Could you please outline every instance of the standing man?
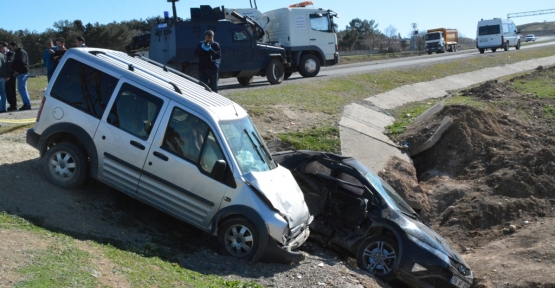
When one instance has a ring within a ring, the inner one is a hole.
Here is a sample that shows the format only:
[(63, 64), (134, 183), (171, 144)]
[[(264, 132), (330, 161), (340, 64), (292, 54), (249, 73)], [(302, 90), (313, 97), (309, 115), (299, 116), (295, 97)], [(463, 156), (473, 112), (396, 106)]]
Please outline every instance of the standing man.
[(47, 72), (47, 79), (49, 83), (55, 68), (54, 64), (52, 60), (52, 55), (57, 51), (57, 47), (53, 45), (52, 39), (48, 39), (45, 43), (46, 48), (43, 53), (43, 60), (45, 64)]
[(8, 73), (9, 77), (6, 83), (6, 88), (5, 89), (7, 97), (7, 101), (10, 105), (7, 109), (7, 111), (17, 111), (16, 85), (16, 78), (13, 74), (12, 65), (15, 54), (14, 52), (9, 50), (7, 42), (2, 41), (0, 44), (0, 52), (5, 55), (8, 63), (7, 65)]
[(221, 52), (219, 43), (214, 41), (214, 32), (211, 30), (207, 30), (205, 33), (205, 40), (200, 42), (197, 46), (195, 53), (196, 56), (199, 57), (198, 67), (199, 75), (199, 80), (209, 85), (212, 90), (217, 93), (218, 91), (218, 79), (219, 67), (221, 60)]
[(65, 42), (64, 38), (60, 38), (62, 37), (56, 39), (56, 41), (57, 51), (52, 55), (52, 59), (54, 64), (54, 69), (56, 68), (63, 56), (67, 50), (65, 46)]
[(23, 105), (19, 109), (20, 111), (25, 110), (31, 110), (31, 104), (29, 94), (27, 88), (27, 81), (29, 76), (28, 71), (29, 73), (28, 67), (29, 65), (28, 56), (25, 50), (19, 46), (20, 45), (13, 41), (10, 44), (10, 49), (15, 52), (14, 59), (12, 65), (12, 67), (14, 74), (17, 78), (17, 85), (18, 91), (22, 99)]
[(85, 39), (83, 37), (79, 36), (78, 36), (75, 38), (76, 42), (76, 47), (86, 47), (85, 43)]
[(0, 53), (0, 113), (2, 113), (6, 112), (6, 102), (7, 104), (6, 92), (5, 88), (6, 80), (9, 79), (8, 70), (8, 66), (7, 57), (2, 53)]

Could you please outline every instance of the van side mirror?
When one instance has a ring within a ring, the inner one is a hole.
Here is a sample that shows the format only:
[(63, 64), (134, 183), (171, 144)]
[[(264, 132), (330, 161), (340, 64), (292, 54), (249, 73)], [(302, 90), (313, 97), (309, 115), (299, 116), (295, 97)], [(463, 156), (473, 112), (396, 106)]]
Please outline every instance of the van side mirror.
[(227, 167), (227, 164), (225, 160), (221, 159), (219, 160), (217, 160), (212, 169), (211, 173), (210, 173), (212, 177), (218, 181), (223, 182), (225, 179), (225, 173), (224, 173)]

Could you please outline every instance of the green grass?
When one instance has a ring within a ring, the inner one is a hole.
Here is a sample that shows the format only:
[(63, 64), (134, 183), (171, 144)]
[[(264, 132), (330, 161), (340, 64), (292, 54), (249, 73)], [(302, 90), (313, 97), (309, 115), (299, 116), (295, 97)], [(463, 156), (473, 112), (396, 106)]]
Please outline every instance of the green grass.
[[(263, 287), (254, 282), (229, 281), (214, 275), (206, 275), (186, 269), (176, 263), (157, 256), (159, 254), (166, 254), (165, 248), (149, 243), (138, 252), (120, 249), (107, 244), (103, 244), (92, 241), (79, 241), (69, 236), (59, 233), (55, 233), (39, 227), (23, 218), (0, 211), (0, 228), (4, 231), (10, 231), (30, 233), (40, 239), (46, 239), (42, 244), (48, 246), (43, 249), (27, 250), (25, 256), (34, 259), (16, 270), (24, 280), (11, 286), (18, 287), (104, 287), (97, 271), (102, 270), (96, 265), (104, 265), (108, 262), (114, 265), (113, 271), (124, 278), (133, 287), (231, 287), (235, 288), (252, 287)], [(82, 249), (85, 244), (87, 252)]]
[[(29, 92), (31, 100), (41, 100), (44, 94), (45, 89), (47, 86), (47, 77), (45, 76), (40, 76), (38, 77), (32, 77), (28, 78), (27, 84), (27, 88)], [(19, 92), (18, 94), (18, 101), (20, 101)]]
[(517, 80), (512, 83), (512, 87), (516, 88), (524, 93), (530, 93), (540, 98), (555, 98), (555, 71), (552, 70), (546, 77), (535, 78), (523, 80)]
[(291, 132), (277, 135), (281, 140), (291, 145), (291, 149), (296, 150), (311, 150), (332, 152), (339, 153), (340, 151), (340, 145), (339, 130), (337, 127), (327, 126), (322, 127), (301, 132)]
[(554, 118), (555, 116), (555, 107), (547, 106), (549, 107), (544, 107), (542, 111), (545, 116), (545, 117), (550, 118)]

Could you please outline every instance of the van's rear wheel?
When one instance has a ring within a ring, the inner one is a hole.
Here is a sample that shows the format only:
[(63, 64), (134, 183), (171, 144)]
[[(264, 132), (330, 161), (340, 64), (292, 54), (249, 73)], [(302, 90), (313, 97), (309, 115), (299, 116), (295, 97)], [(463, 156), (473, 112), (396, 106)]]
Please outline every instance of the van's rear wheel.
[(316, 76), (319, 72), (320, 68), (320, 63), (318, 59), (315, 55), (311, 54), (305, 54), (301, 59), (299, 65), (299, 73), (304, 77), (312, 77)]
[(220, 249), (223, 254), (233, 256), (238, 258), (251, 260), (258, 250), (260, 239), (259, 234), (255, 226), (248, 220), (242, 217), (235, 217), (225, 221), (220, 227), (218, 233), (218, 242)]
[(283, 81), (284, 77), (284, 69), (283, 65), (281, 61), (277, 59), (271, 59), (268, 63), (268, 64), (266, 68), (266, 76), (271, 85), (277, 84), (279, 84)]
[(42, 160), (42, 164), (47, 178), (54, 185), (64, 188), (72, 188), (81, 185), (87, 178), (89, 168), (86, 153), (78, 145), (68, 142), (61, 142), (51, 147), (45, 154)]
[(247, 86), (252, 84), (253, 80), (253, 76), (249, 76), (251, 77), (237, 77), (238, 82), (243, 86)]

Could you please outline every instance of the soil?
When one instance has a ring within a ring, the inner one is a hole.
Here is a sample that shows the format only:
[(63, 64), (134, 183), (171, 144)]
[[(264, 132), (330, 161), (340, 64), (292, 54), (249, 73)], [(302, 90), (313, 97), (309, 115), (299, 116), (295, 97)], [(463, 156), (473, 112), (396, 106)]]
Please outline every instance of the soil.
[[(393, 159), (380, 174), (416, 208), (427, 222), (464, 256), (474, 272), (475, 287), (555, 287), (555, 149), (554, 118), (543, 112), (545, 107), (554, 107), (555, 99), (539, 98), (532, 94), (521, 94), (511, 87), (511, 83), (554, 74), (554, 68), (546, 68), (505, 82), (492, 81), (460, 92), (490, 107), (486, 109), (463, 105), (448, 105), (429, 119), (411, 126), (394, 140), (414, 148), (429, 138), (445, 117), (451, 117), (452, 124), (435, 145), (413, 157), (413, 164)], [(46, 181), (38, 157), (38, 152), (24, 142), (25, 131), (17, 130), (0, 136), (0, 210), (23, 218), (51, 231), (70, 235), (82, 242), (81, 248), (94, 255), (95, 270), (102, 284), (113, 287), (131, 287), (121, 276), (113, 274), (113, 264), (99, 252), (85, 244), (89, 241), (108, 243), (125, 250), (152, 254), (192, 270), (231, 279), (251, 280), (270, 287), (389, 287), (356, 267), (356, 262), (309, 241), (301, 249), (307, 260), (294, 264), (259, 263), (255, 265), (217, 254), (216, 238), (198, 230), (93, 180), (88, 180), (82, 188), (66, 190), (53, 186)], [(11, 286), (22, 279), (15, 269), (33, 260), (28, 256), (51, 245), (52, 239), (39, 237), (26, 232), (0, 229), (0, 286)], [(308, 113), (289, 107), (277, 107), (265, 114), (253, 116), (254, 122), (268, 141), (273, 134), (293, 129), (300, 130), (339, 120), (329, 115)], [(153, 244), (160, 248), (146, 252)]]

